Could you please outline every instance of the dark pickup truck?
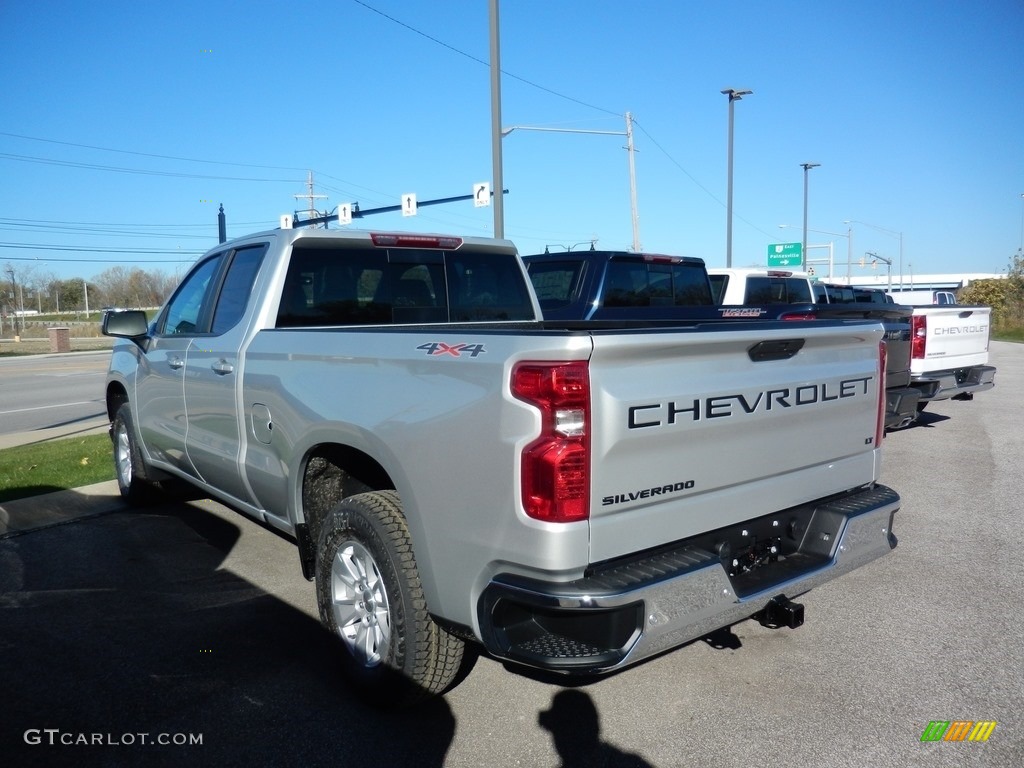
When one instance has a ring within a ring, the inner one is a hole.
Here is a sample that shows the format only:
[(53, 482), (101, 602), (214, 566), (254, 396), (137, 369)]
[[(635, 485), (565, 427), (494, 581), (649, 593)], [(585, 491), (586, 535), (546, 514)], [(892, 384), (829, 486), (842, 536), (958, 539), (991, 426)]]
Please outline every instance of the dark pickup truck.
[(784, 320), (876, 320), (883, 325), (887, 347), (887, 406), (885, 425), (889, 430), (907, 427), (917, 418), (921, 390), (911, 386), (911, 308), (900, 305), (858, 302), (816, 303), (772, 303), (760, 305), (720, 305), (715, 302), (712, 287), (704, 261), (699, 258), (603, 250), (588, 250), (527, 255), (523, 256), (545, 320), (719, 321), (743, 319)]

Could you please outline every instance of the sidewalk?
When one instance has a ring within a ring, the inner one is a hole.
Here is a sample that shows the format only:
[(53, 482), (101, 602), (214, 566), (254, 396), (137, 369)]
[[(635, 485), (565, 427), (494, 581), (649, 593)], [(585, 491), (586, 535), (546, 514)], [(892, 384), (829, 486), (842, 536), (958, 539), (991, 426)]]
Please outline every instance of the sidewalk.
[(25, 432), (0, 435), (0, 450), (13, 447), (32, 444), (61, 438), (98, 434), (108, 431), (109, 423), (105, 418), (98, 420), (94, 419), (56, 427)]
[[(124, 505), (119, 493), (116, 481), (111, 480), (79, 488), (46, 494), (0, 503), (0, 539), (34, 530), (53, 526), (122, 509)], [(100, 434), (107, 432), (110, 423), (103, 419), (20, 433), (0, 435), (0, 449), (42, 442), (49, 440), (83, 435)]]
[(116, 480), (111, 480), (71, 490), (61, 491), (7, 502), (0, 504), (0, 540), (26, 532), (49, 527), (124, 509), (125, 503), (120, 496)]

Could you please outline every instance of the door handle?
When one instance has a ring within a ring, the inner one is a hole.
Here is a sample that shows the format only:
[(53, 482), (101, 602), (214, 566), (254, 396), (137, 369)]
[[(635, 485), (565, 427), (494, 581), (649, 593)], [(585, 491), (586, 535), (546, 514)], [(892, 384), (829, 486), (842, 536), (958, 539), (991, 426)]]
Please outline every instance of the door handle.
[(168, 359), (168, 364), (171, 368), (176, 370), (182, 368), (185, 364), (183, 359), (179, 357), (173, 357)]
[(224, 359), (221, 359), (210, 366), (214, 372), (220, 375), (225, 375), (233, 372), (233, 366)]

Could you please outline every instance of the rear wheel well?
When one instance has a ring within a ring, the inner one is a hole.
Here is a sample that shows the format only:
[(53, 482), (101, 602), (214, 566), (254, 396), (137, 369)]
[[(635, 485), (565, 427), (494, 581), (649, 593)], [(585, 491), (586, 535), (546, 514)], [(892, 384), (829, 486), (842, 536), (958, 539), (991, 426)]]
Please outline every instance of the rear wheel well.
[(394, 490), (396, 486), (385, 469), (373, 458), (362, 452), (347, 446), (326, 444), (313, 448), (307, 456), (303, 473), (301, 489), (302, 516), (312, 542), (319, 540), (320, 529), (325, 518), (342, 500), (350, 496), (371, 491)]

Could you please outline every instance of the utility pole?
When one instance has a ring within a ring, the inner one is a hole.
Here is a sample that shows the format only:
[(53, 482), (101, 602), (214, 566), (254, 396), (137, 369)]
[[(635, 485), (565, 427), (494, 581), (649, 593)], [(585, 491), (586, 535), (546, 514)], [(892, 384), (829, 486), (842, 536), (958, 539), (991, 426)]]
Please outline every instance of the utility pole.
[(745, 96), (754, 93), (750, 90), (739, 90), (731, 89), (722, 89), (721, 93), (728, 96), (728, 128), (727, 151), (727, 225), (726, 248), (726, 267), (731, 269), (732, 265), (733, 195), (733, 162), (734, 102), (740, 100)]
[(806, 269), (807, 253), (808, 209), (808, 173), (810, 169), (820, 166), (820, 163), (802, 163), (801, 166), (804, 170), (803, 179), (803, 233), (801, 259), (801, 270)]
[(292, 196), (298, 199), (307, 199), (309, 207), (306, 212), (309, 219), (316, 217), (317, 212), (314, 206), (315, 199), (326, 199), (327, 195), (322, 195), (314, 194), (314, 184), (312, 171), (310, 170), (307, 177), (307, 192), (304, 194), (296, 194)]
[(500, 40), (499, 5), (498, 0), (489, 0), (489, 29), (491, 128), (492, 166), (493, 187), (496, 193), (493, 203), (493, 212), (494, 218), (493, 233), (495, 238), (504, 239), (503, 173), (501, 99)]
[(13, 322), (14, 338), (14, 342), (20, 342), (20, 335), (19, 316), (17, 310), (17, 287), (14, 268), (8, 265), (5, 270), (11, 283), (11, 305), (14, 309), (13, 314), (14, 318)]
[(631, 204), (631, 215), (634, 252), (641, 252), (638, 217), (635, 162), (635, 148), (633, 140), (633, 120), (631, 112), (627, 111), (625, 115), (628, 159), (629, 163), (629, 173)]

